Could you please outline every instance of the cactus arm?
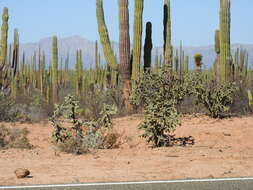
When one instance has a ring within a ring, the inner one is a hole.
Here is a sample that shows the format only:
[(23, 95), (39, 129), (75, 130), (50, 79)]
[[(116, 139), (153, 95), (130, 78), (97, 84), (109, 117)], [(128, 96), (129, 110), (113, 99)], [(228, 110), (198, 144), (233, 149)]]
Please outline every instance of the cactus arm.
[(109, 37), (108, 30), (105, 22), (104, 15), (103, 4), (103, 0), (96, 0), (96, 11), (98, 28), (100, 39), (103, 49), (104, 54), (106, 61), (110, 67), (114, 70), (117, 70), (118, 68), (117, 62), (112, 49), (111, 44)]

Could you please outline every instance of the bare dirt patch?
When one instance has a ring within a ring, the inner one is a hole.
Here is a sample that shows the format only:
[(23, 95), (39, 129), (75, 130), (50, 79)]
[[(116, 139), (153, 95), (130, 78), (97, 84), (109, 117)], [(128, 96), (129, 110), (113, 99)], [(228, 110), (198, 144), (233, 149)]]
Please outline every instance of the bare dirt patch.
[[(114, 120), (116, 130), (124, 134), (122, 140), (123, 144), (118, 149), (108, 150), (98, 150), (91, 154), (77, 156), (56, 151), (51, 142), (51, 136), (52, 128), (48, 122), (32, 124), (24, 124), (16, 123), (15, 127), (22, 128), (26, 127), (29, 131), (28, 137), (31, 143), (35, 148), (28, 150), (12, 149), (4, 150), (0, 150), (0, 185), (42, 184), (93, 182), (126, 181), (153, 180), (161, 180), (195, 178), (230, 177), (253, 176), (253, 116), (220, 120), (215, 120), (205, 116), (194, 117), (192, 116), (184, 116), (182, 126), (177, 129), (175, 133), (177, 137), (193, 136), (195, 139), (195, 146), (158, 148), (153, 149), (142, 139), (138, 137), (142, 132), (137, 129), (137, 125), (141, 122), (141, 116), (132, 116), (130, 117), (118, 118)], [(18, 168), (28, 168), (31, 172), (31, 177), (23, 179), (17, 179), (13, 171)], [(9, 127), (13, 127), (14, 124), (6, 123), (2, 123)]]

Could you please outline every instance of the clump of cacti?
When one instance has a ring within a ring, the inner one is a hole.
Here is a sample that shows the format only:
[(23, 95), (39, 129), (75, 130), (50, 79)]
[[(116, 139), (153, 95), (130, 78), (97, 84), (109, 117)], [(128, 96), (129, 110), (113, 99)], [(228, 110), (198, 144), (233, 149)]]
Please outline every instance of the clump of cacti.
[(123, 93), (125, 106), (128, 112), (131, 112), (133, 108), (131, 104), (129, 99), (132, 86), (132, 78), (134, 82), (139, 79), (137, 75), (139, 71), (140, 59), (141, 53), (140, 49), (142, 37), (142, 25), (142, 18), (143, 4), (143, 0), (135, 0), (135, 12), (134, 35), (134, 51), (131, 56), (130, 44), (129, 25), (129, 17), (128, 0), (118, 0), (119, 14), (119, 30), (120, 28), (119, 43), (120, 41), (119, 50), (120, 63), (121, 64), (117, 65), (116, 57), (113, 52), (113, 51), (109, 37), (107, 27), (105, 23), (103, 7), (103, 0), (97, 0), (96, 3), (97, 19), (99, 34), (107, 64), (114, 70), (118, 71), (121, 80), (123, 84)]

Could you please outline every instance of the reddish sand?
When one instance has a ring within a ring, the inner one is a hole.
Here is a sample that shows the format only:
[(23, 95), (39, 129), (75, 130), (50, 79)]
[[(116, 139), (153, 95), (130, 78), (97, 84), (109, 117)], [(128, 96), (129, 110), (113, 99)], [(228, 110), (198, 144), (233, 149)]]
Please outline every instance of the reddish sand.
[[(27, 127), (30, 132), (28, 136), (29, 140), (36, 148), (29, 150), (24, 150), (12, 149), (0, 151), (0, 185), (42, 184), (76, 183), (87, 182), (137, 181), (142, 180), (164, 180), (175, 179), (198, 178), (253, 176), (253, 116), (220, 120), (211, 119), (205, 116), (194, 117), (192, 116), (184, 116), (182, 126), (178, 128), (175, 133), (178, 137), (191, 136), (195, 137), (196, 143), (194, 146), (180, 147), (157, 148), (153, 149), (145, 143), (145, 140), (138, 137), (141, 133), (136, 127), (142, 119), (138, 116), (132, 116), (130, 117), (119, 118), (114, 120), (115, 128), (120, 132), (124, 132), (125, 142), (119, 149), (107, 150), (99, 150), (94, 153), (78, 156), (57, 152), (50, 142), (50, 137), (52, 129), (49, 123), (27, 124), (22, 124), (16, 123), (14, 127)], [(17, 168), (28, 168), (31, 172), (31, 177), (23, 179), (17, 179), (13, 171)], [(12, 128), (13, 124), (4, 124)]]

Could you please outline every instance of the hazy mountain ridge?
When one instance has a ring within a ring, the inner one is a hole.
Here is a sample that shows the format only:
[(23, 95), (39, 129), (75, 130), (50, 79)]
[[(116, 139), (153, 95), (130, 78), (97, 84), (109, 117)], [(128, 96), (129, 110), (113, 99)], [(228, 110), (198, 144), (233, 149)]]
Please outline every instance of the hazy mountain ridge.
[[(72, 36), (64, 38), (59, 38), (58, 40), (59, 62), (60, 64), (61, 58), (64, 60), (68, 53), (70, 57), (70, 68), (74, 68), (76, 57), (76, 49), (82, 49), (83, 55), (83, 61), (87, 68), (89, 68), (89, 66), (94, 64), (95, 56), (95, 42), (86, 39), (79, 36)], [(20, 45), (20, 56), (22, 56), (22, 52), (25, 52), (26, 56), (26, 60), (29, 62), (31, 55), (33, 55), (35, 51), (38, 52), (40, 47), (41, 50), (45, 52), (47, 65), (51, 62), (51, 37), (49, 38), (42, 38), (39, 42), (33, 43), (26, 43)], [(216, 55), (214, 49), (213, 44), (208, 46), (190, 47), (183, 47), (185, 54), (190, 56), (190, 67), (192, 68), (194, 63), (193, 58), (194, 54), (199, 53), (203, 54), (203, 61), (205, 67), (209, 67), (213, 64)], [(249, 64), (252, 65), (253, 59), (253, 44), (232, 44), (232, 56), (236, 48), (241, 47), (247, 50), (249, 54)], [(162, 47), (154, 48), (153, 47), (152, 58), (154, 60), (157, 50), (159, 54), (162, 54)], [(101, 62), (104, 63), (104, 59), (103, 52), (101, 45), (99, 45), (99, 50), (101, 57)], [(114, 42), (112, 44), (116, 54), (118, 55), (118, 44)]]

